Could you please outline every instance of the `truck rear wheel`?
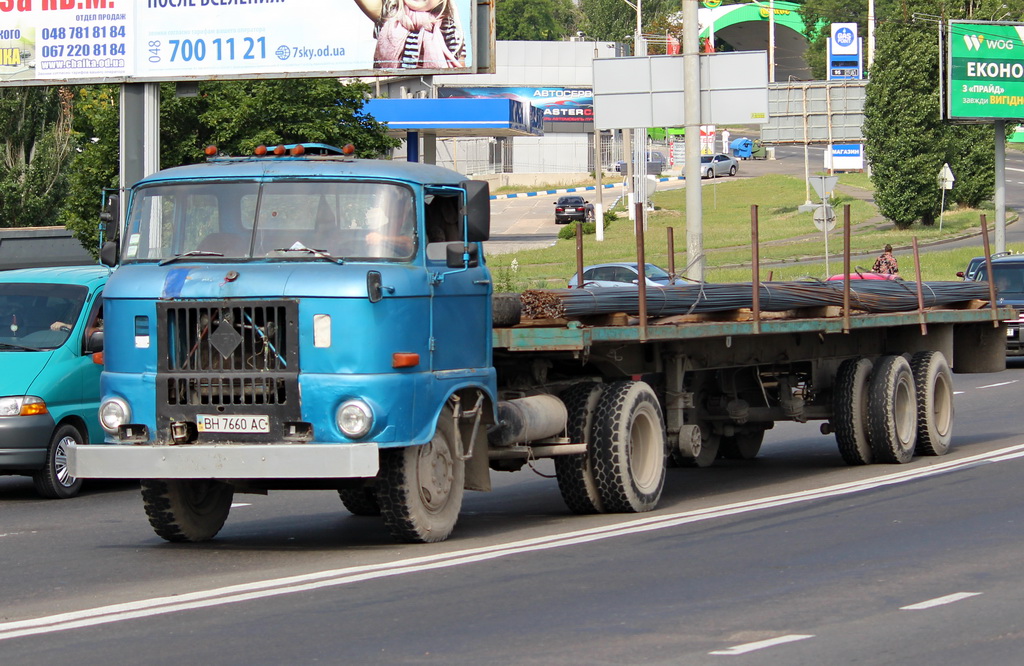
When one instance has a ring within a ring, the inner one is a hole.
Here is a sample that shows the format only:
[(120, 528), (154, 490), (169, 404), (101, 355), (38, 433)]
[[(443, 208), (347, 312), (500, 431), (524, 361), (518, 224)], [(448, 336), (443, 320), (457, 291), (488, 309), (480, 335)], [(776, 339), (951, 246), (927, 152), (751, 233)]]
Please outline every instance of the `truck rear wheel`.
[(155, 532), (162, 538), (171, 542), (197, 542), (210, 540), (218, 533), (226, 521), (233, 498), (234, 489), (231, 485), (220, 481), (204, 479), (157, 479), (141, 481), (142, 495), (146, 513)]
[(441, 414), (432, 440), (424, 445), (381, 450), (377, 484), (377, 498), (385, 524), (396, 540), (413, 543), (439, 542), (447, 538), (456, 524), (464, 493), (465, 463), (458, 455), (451, 409), (445, 408)]
[(639, 512), (652, 510), (656, 507), (663, 489), (666, 472), (666, 441), (661, 409), (657, 396), (647, 383), (638, 381), (621, 381), (607, 386), (599, 400), (595, 414), (591, 460), (601, 502), (605, 510), (612, 512)]
[(376, 491), (374, 488), (364, 487), (352, 488), (339, 489), (338, 493), (342, 503), (348, 511), (354, 515), (361, 516), (379, 516), (381, 513), (380, 506), (377, 500)]
[(902, 464), (911, 461), (915, 449), (917, 430), (917, 401), (913, 373), (907, 360), (901, 356), (884, 356), (877, 361), (870, 383), (868, 406), (869, 437), (874, 457), (878, 462)]
[(869, 359), (862, 357), (844, 360), (839, 367), (833, 389), (833, 403), (831, 423), (840, 454), (847, 465), (864, 465), (873, 463), (873, 456), (868, 434), (868, 396), (872, 365)]
[(685, 456), (677, 450), (673, 450), (670, 455), (678, 467), (708, 467), (714, 464), (719, 455), (723, 442), (722, 436), (714, 430), (711, 424), (707, 422), (701, 422), (699, 426), (701, 437), (701, 446), (696, 456)]
[(953, 404), (953, 383), (950, 369), (943, 354), (935, 351), (927, 351), (914, 354), (910, 362), (914, 377), (917, 396), (917, 439), (916, 452), (921, 455), (939, 456), (948, 453), (951, 444), (954, 409)]
[(590, 455), (590, 449), (593, 439), (592, 435), (594, 414), (603, 389), (601, 384), (590, 382), (582, 382), (572, 386), (560, 396), (568, 411), (567, 436), (574, 442), (587, 443), (588, 449), (586, 453), (554, 457), (556, 476), (560, 492), (566, 505), (573, 513), (582, 514), (602, 513), (603, 509), (594, 476)]
[(754, 430), (743, 432), (727, 437), (722, 437), (718, 455), (724, 459), (741, 460), (752, 460), (756, 458), (763, 442), (764, 436), (764, 430), (759, 428)]

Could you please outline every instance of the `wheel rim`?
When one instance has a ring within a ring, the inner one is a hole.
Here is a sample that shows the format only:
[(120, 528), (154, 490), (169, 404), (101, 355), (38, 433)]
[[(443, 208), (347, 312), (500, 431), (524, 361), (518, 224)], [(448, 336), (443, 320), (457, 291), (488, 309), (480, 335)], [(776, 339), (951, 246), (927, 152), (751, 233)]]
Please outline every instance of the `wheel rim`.
[(659, 458), (662, 454), (657, 435), (660, 430), (657, 419), (653, 418), (646, 407), (638, 412), (630, 427), (629, 448), (629, 463), (633, 478), (640, 492), (650, 492), (657, 484), (660, 478), (661, 462)]
[(908, 374), (902, 374), (896, 386), (894, 400), (894, 419), (896, 432), (900, 446), (906, 448), (913, 442), (913, 437), (916, 430), (916, 401), (912, 382)]
[(947, 376), (943, 374), (939, 374), (936, 378), (933, 394), (933, 408), (932, 415), (935, 429), (940, 436), (946, 435), (950, 430), (953, 417), (953, 394), (951, 386)]
[(436, 513), (443, 509), (451, 495), (454, 477), (454, 463), (450, 450), (444, 442), (438, 443), (436, 439), (420, 447), (417, 464), (418, 488), (422, 504), (429, 512)]
[(76, 441), (71, 437), (63, 437), (57, 444), (55, 448), (54, 459), (54, 471), (56, 479), (63, 487), (67, 488), (73, 486), (77, 481), (76, 477), (71, 475), (67, 464), (67, 447)]

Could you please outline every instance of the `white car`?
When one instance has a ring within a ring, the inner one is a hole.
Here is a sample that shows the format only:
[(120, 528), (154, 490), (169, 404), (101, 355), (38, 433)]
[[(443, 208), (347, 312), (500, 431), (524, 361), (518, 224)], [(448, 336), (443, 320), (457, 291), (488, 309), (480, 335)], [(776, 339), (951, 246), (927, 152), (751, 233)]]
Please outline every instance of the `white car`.
[[(604, 263), (585, 267), (583, 273), (583, 287), (624, 287), (637, 285), (639, 280), (636, 262)], [(645, 270), (646, 284), (657, 286), (666, 286), (670, 284), (671, 278), (670, 274), (658, 266), (648, 263)], [(578, 276), (574, 274), (569, 280), (568, 284), (570, 288), (578, 286)]]
[(726, 175), (731, 176), (735, 176), (738, 171), (738, 164), (737, 160), (723, 153), (716, 153), (718, 154), (701, 155), (701, 163), (700, 168), (701, 178), (713, 178)]

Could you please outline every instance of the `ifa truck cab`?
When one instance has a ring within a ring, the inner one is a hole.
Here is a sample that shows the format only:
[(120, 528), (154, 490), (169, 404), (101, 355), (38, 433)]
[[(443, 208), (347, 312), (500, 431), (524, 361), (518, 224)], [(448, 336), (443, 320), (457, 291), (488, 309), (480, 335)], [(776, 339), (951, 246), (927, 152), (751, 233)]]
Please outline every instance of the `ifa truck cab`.
[(72, 448), (71, 463), (79, 477), (141, 478), (145, 509), (155, 531), (170, 542), (211, 539), (226, 521), (234, 491), (264, 493), (272, 489), (337, 489), (347, 507), (358, 513), (382, 513), (391, 532), (402, 541), (433, 541), (445, 538), (456, 520), (464, 486), (486, 485), (487, 468), (465, 473), (474, 438), (493, 420), (496, 375), (491, 363), (491, 279), (479, 245), (489, 234), (488, 184), (433, 165), (354, 159), (351, 149), (300, 143), (242, 157), (222, 157), (210, 148), (208, 162), (158, 171), (132, 186), (118, 240), (103, 247), (102, 261), (118, 265), (105, 290), (107, 343), (100, 412), (106, 443)]

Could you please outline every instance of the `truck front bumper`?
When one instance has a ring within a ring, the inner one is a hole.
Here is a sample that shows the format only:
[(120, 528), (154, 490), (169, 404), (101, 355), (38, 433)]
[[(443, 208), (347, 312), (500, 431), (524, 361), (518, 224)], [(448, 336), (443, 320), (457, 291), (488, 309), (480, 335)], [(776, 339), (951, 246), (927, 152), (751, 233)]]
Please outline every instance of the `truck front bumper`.
[(68, 447), (68, 463), (71, 473), (78, 478), (163, 479), (175, 478), (186, 479), (212, 478), (217, 479), (258, 479), (369, 478), (375, 476), (379, 468), (378, 446), (373, 443), (354, 444), (194, 445), (171, 446), (94, 444)]

